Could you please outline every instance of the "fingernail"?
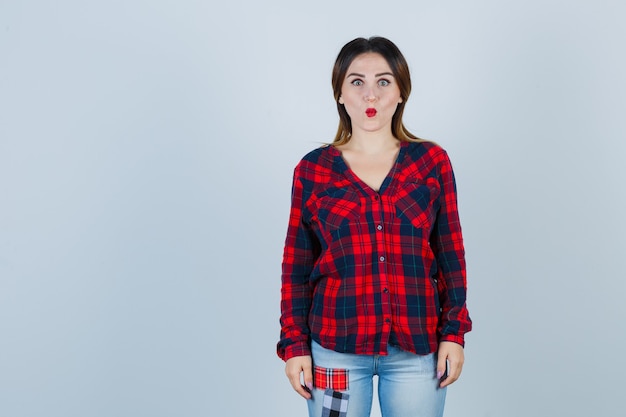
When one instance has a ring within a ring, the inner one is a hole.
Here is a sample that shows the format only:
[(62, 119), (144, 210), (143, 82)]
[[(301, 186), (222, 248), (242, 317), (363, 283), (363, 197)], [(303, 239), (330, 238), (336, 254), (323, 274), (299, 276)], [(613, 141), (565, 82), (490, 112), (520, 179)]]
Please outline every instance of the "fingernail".
[(307, 382), (306, 385), (309, 390), (312, 390), (313, 388), (313, 387), (311, 382)]
[(439, 379), (443, 376), (443, 372), (439, 370), (437, 372), (437, 379)]

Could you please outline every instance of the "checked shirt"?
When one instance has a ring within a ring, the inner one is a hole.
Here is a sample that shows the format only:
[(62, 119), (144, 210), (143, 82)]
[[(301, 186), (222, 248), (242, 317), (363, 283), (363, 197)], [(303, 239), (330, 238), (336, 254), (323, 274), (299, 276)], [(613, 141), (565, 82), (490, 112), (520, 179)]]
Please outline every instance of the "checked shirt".
[(435, 352), (439, 341), (451, 341), (464, 345), (464, 334), (472, 329), (466, 305), (466, 275), (463, 243), (457, 208), (456, 186), (451, 165), (446, 152), (436, 144), (428, 142), (402, 142), (397, 159), (378, 192), (369, 187), (350, 170), (338, 150), (331, 146), (316, 149), (305, 156), (295, 168), (292, 191), (292, 201), (282, 266), (281, 315), (281, 338), (278, 344), (278, 355), (285, 360), (295, 356), (310, 355), (310, 339), (325, 347), (338, 352), (385, 356), (388, 342), (417, 355)]

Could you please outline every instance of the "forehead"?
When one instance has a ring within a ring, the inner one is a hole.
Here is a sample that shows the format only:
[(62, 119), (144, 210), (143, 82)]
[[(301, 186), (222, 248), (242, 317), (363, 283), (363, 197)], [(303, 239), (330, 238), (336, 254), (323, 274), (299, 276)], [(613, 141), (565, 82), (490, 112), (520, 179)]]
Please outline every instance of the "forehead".
[(375, 74), (387, 72), (392, 74), (392, 71), (389, 65), (383, 56), (377, 53), (365, 53), (360, 55), (359, 55), (353, 60), (349, 66), (346, 74), (348, 75), (352, 73), (369, 74)]

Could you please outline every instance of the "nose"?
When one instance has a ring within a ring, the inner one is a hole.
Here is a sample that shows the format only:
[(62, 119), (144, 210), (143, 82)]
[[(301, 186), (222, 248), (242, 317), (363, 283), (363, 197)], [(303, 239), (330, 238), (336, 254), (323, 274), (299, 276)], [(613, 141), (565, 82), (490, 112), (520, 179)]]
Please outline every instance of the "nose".
[(370, 102), (371, 102), (375, 101), (377, 97), (372, 89), (370, 89), (366, 91), (364, 97), (365, 101)]

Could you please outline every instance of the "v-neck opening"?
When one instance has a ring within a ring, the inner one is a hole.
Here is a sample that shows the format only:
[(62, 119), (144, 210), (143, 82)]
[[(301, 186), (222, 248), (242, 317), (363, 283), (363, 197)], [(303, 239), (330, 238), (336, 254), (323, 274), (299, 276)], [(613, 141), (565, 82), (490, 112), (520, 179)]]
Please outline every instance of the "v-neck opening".
[(335, 155), (343, 166), (344, 173), (351, 178), (351, 180), (359, 186), (365, 194), (382, 194), (389, 186), (394, 177), (405, 151), (407, 142), (401, 141), (399, 150), (391, 167), (381, 184), (378, 190), (376, 190), (359, 177), (350, 167), (348, 163), (343, 156), (343, 152), (331, 145), (332, 150), (334, 151)]

